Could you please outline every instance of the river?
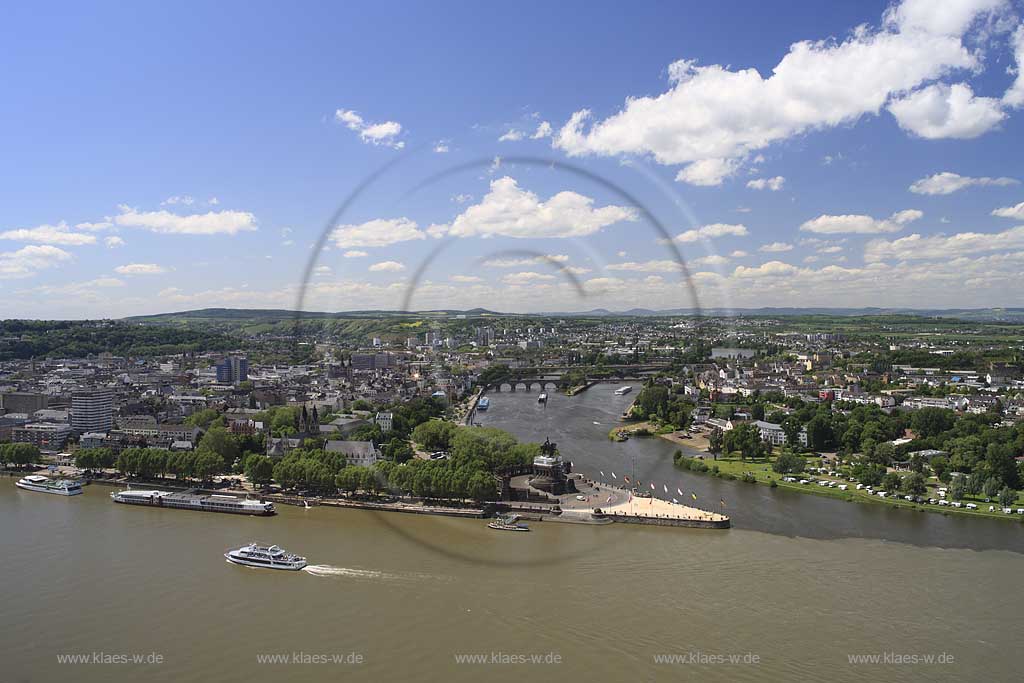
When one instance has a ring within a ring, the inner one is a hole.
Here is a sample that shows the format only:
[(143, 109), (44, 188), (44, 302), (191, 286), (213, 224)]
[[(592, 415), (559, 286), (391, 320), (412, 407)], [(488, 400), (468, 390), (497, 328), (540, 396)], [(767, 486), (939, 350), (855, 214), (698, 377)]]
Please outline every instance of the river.
[[(614, 445), (605, 437), (631, 396), (617, 397), (600, 385), (573, 399), (553, 395), (546, 409), (536, 405), (536, 394), (492, 394), (491, 409), (481, 420), (535, 440), (548, 436), (587, 474), (636, 464), (637, 476), (696, 491), (700, 501), (726, 499), (735, 528), (723, 531), (617, 525), (597, 527), (544, 522), (521, 534), (490, 531), (482, 521), (333, 509), (284, 507), (274, 519), (114, 505), (109, 487), (92, 485), (83, 496), (67, 498), (17, 490), (10, 479), (0, 479), (0, 577), (3, 581), (1, 654), (5, 681), (79, 680), (216, 681), (322, 680), (419, 681), (539, 680), (655, 681), (697, 677), (713, 681), (1016, 680), (1017, 619), (1024, 606), (1019, 584), (1024, 568), (1020, 525), (857, 505), (677, 472), (669, 464), (674, 446), (653, 438)], [(274, 542), (308, 557), (313, 566), (303, 573), (254, 570), (225, 563), (223, 551), (253, 540)], [(108, 663), (123, 655), (161, 662)], [(864, 654), (890, 663), (851, 663)], [(97, 661), (67, 663), (68, 655)], [(918, 663), (892, 663), (916, 655)]]

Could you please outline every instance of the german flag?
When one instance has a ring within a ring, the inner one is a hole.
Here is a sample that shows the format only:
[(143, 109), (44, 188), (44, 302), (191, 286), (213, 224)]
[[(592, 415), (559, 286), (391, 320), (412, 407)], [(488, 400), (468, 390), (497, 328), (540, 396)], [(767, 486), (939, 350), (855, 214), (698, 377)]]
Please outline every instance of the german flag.
[(697, 499), (697, 498), (696, 494), (691, 492), (692, 499), (696, 501)]
[(722, 507), (725, 507), (726, 505), (726, 501), (725, 503), (724, 499), (720, 499), (720, 503)]

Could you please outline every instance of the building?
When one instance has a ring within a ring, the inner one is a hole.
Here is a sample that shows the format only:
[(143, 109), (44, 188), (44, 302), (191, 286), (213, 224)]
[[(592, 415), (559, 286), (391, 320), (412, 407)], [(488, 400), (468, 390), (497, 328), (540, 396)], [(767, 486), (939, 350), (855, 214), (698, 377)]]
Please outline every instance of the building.
[(113, 428), (113, 411), (114, 391), (107, 387), (74, 391), (72, 395), (71, 410), (71, 429), (78, 434), (89, 432), (107, 432)]
[(216, 376), (218, 383), (238, 385), (240, 383), (248, 380), (248, 362), (246, 357), (228, 357), (216, 364)]
[(383, 433), (385, 433), (392, 431), (393, 425), (393, 414), (390, 412), (377, 412), (375, 416), (375, 422), (380, 428)]
[(339, 453), (345, 456), (348, 465), (370, 467), (380, 460), (380, 453), (376, 448), (372, 441), (349, 441), (331, 440), (326, 442), (324, 450), (329, 453)]
[(48, 404), (47, 396), (43, 394), (26, 392), (9, 392), (11, 393), (0, 394), (0, 413), (22, 413), (31, 414), (39, 410), (46, 408)]
[(72, 429), (69, 425), (56, 423), (30, 423), (12, 428), (12, 442), (17, 443), (29, 443), (36, 446), (41, 450), (53, 451), (62, 449), (71, 435)]
[[(774, 446), (781, 446), (786, 445), (786, 435), (780, 424), (772, 423), (764, 421), (756, 421), (752, 423), (759, 429), (761, 440)], [(806, 428), (802, 427), (798, 439), (801, 446), (807, 446), (807, 435)]]

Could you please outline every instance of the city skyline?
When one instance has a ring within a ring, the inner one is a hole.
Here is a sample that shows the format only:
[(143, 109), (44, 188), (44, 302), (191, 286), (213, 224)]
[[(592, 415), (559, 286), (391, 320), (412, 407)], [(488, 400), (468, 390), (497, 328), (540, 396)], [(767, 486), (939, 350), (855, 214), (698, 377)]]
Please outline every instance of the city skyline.
[[(821, 7), (805, 3), (778, 8), (743, 6), (741, 14), (711, 7), (637, 7), (627, 17), (609, 5), (572, 4), (515, 14), (461, 4), (444, 13), (427, 6), (370, 8), (312, 7), (297, 17), (270, 5), (164, 8), (68, 7), (58, 16), (45, 18), (15, 7), (4, 31), (9, 105), (1, 114), (7, 182), (1, 190), (0, 277), (9, 293), (4, 317), (50, 318), (120, 317), (208, 307), (294, 308), (309, 263), (305, 310), (474, 308), (521, 312), (687, 308), (838, 307), (982, 308), (1024, 305), (1017, 283), (1024, 258), (1024, 176), (1019, 172), (1024, 45), (1020, 3), (985, 0), (907, 2)], [(373, 180), (336, 222), (330, 219), (352, 190)], [(683, 282), (674, 248), (686, 259), (697, 301)], [(442, 243), (446, 246), (415, 280), (420, 265)]]

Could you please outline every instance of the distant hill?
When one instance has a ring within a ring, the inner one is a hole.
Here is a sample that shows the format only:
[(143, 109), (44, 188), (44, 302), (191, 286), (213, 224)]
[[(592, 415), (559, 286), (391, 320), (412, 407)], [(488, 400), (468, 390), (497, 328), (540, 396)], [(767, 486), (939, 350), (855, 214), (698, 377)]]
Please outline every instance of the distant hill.
[[(296, 319), (337, 319), (436, 316), (440, 317), (464, 315), (470, 317), (527, 316), (590, 317), (656, 317), (693, 315), (697, 312), (691, 308), (661, 309), (634, 308), (622, 311), (612, 311), (601, 307), (585, 311), (564, 311), (509, 314), (478, 307), (466, 310), (452, 309), (437, 309), (416, 311), (362, 310), (333, 312), (295, 311), (284, 309), (248, 309), (208, 308), (202, 309), (125, 318), (126, 321), (161, 323), (192, 321), (233, 321), (276, 322)], [(764, 307), (728, 309), (716, 308), (702, 309), (701, 314), (711, 316), (750, 316), (783, 317), (818, 315), (859, 317), (864, 316), (907, 315), (923, 317), (937, 317), (977, 322), (995, 322), (1024, 323), (1024, 308), (946, 309), (921, 309), (868, 307), (864, 308), (792, 307)]]

